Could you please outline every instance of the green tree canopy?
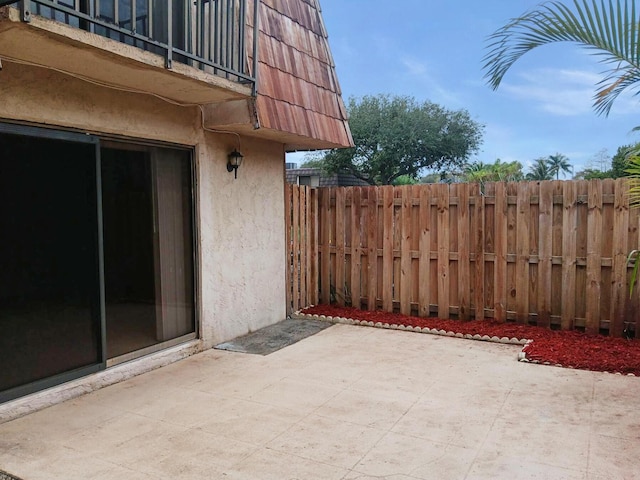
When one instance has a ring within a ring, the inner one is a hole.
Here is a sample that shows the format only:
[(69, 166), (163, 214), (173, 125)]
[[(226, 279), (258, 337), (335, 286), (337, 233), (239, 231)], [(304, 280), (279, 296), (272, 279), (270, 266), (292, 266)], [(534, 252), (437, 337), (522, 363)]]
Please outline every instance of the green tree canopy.
[(481, 143), (483, 126), (472, 119), (466, 110), (451, 111), (431, 102), (419, 102), (411, 97), (379, 95), (349, 99), (347, 108), (350, 116), (349, 122), (355, 145), (353, 148), (332, 150), (325, 154), (323, 161), (328, 172), (347, 172), (374, 185), (392, 184), (397, 178), (405, 176), (417, 180), (422, 170), (426, 168), (438, 170), (461, 167), (471, 154), (477, 151)]

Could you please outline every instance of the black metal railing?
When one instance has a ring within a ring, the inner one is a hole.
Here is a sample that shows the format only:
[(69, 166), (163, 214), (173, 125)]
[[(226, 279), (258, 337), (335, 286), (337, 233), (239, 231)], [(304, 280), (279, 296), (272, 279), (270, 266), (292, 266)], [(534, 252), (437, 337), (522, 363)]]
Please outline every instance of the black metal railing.
[[(174, 60), (238, 82), (252, 84), (255, 92), (257, 56), (257, 42), (259, 35), (253, 35), (253, 68), (249, 68), (247, 60), (247, 0), (31, 0), (7, 1), (0, 0), (0, 5), (10, 3), (20, 8), (23, 21), (30, 22), (32, 14), (41, 16), (162, 55), (166, 58), (166, 67), (171, 68)], [(257, 30), (260, 0), (255, 1), (253, 28)]]

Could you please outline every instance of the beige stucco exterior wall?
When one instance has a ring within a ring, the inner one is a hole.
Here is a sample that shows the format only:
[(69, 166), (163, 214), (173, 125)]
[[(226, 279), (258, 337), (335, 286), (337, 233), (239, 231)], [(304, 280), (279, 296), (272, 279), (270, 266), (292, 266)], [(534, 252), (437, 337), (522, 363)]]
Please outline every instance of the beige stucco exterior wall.
[(248, 137), (240, 139), (240, 148), (246, 159), (238, 172), (237, 181), (226, 169), (227, 154), (238, 146), (238, 138), (234, 135), (205, 132), (201, 127), (200, 110), (196, 107), (180, 107), (151, 96), (109, 89), (47, 69), (4, 62), (0, 74), (0, 121), (25, 121), (33, 124), (72, 128), (92, 133), (175, 143), (194, 147), (196, 163), (196, 217), (198, 245), (198, 299), (201, 345), (204, 349), (285, 318), (285, 252), (283, 191), (284, 185), (284, 150), (282, 144)]

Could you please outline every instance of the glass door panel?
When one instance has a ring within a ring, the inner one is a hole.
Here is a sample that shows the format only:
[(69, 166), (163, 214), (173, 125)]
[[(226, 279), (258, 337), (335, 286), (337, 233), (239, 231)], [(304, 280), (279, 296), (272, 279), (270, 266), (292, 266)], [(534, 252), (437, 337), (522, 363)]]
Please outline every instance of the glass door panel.
[(96, 163), (96, 144), (5, 133), (0, 130), (0, 393), (24, 385), (102, 362), (100, 291)]

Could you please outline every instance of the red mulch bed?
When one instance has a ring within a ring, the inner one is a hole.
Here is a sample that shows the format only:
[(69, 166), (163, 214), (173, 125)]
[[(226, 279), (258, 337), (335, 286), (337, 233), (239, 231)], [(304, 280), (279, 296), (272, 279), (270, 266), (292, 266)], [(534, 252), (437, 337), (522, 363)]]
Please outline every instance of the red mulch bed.
[(562, 331), (511, 323), (500, 323), (493, 321), (472, 321), (444, 320), (436, 318), (423, 318), (379, 311), (364, 311), (349, 307), (340, 307), (333, 305), (319, 305), (305, 309), (303, 313), (349, 318), (355, 320), (366, 321), (435, 329), (464, 334), (492, 336), (534, 340), (523, 348), (528, 360), (559, 365), (569, 368), (625, 374), (640, 376), (640, 340), (607, 337), (600, 335), (589, 335), (575, 331)]

